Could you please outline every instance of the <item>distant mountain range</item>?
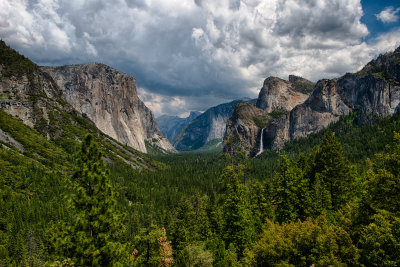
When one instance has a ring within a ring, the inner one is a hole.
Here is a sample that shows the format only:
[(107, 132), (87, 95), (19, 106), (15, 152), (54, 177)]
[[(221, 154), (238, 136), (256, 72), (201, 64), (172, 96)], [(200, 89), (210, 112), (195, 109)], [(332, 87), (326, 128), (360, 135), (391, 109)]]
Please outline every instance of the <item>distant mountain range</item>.
[[(291, 76), (288, 81), (272, 77), (266, 79), (258, 97), (256, 106), (245, 104), (236, 105), (233, 115), (228, 121), (224, 140), (240, 139), (235, 148), (230, 145), (224, 147), (224, 151), (231, 152), (235, 150), (243, 150), (249, 155), (256, 155), (258, 151), (265, 149), (278, 150), (282, 149), (286, 142), (307, 136), (312, 133), (319, 131), (338, 121), (340, 117), (356, 112), (358, 125), (362, 125), (398, 112), (400, 108), (400, 47), (393, 52), (387, 53), (368, 63), (363, 69), (356, 73), (348, 73), (339, 78), (319, 80), (315, 85), (301, 77)], [(263, 147), (259, 148), (262, 142)]]
[(183, 127), (194, 119), (202, 113), (197, 111), (194, 111), (190, 112), (189, 117), (183, 118), (176, 116), (163, 115), (155, 119), (158, 125), (158, 126), (166, 138), (172, 143), (177, 134), (180, 132)]
[[(199, 149), (210, 144), (215, 144), (222, 140), (225, 132), (227, 120), (231, 117), (237, 103), (241, 102), (248, 103), (255, 103), (255, 99), (243, 98), (210, 108), (184, 126), (180, 132), (175, 137), (172, 143), (177, 150), (184, 151), (189, 151)], [(219, 142), (218, 148), (221, 144), (221, 142)]]

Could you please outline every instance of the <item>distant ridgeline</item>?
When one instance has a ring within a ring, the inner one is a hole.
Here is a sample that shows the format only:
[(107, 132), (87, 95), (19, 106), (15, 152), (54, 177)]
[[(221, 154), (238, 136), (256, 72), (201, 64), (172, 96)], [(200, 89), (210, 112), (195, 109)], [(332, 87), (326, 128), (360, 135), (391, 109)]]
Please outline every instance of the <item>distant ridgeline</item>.
[[(225, 150), (232, 154), (164, 153), (162, 137), (156, 127), (143, 134), (147, 152), (158, 152), (150, 157), (111, 137), (96, 126), (102, 123), (94, 111), (101, 106), (100, 114), (120, 120), (116, 125), (103, 125), (107, 130), (119, 129), (124, 122), (129, 121), (129, 109), (112, 112), (111, 107), (130, 103), (111, 103), (97, 96), (111, 89), (97, 83), (106, 76), (118, 82), (117, 90), (131, 86), (132, 79), (107, 67), (94, 64), (60, 68), (50, 75), (0, 41), (0, 266), (331, 266), (400, 266), (400, 115), (397, 111), (399, 103), (399, 50), (379, 57), (358, 73), (346, 75), (339, 79), (319, 81), (316, 85), (300, 77), (290, 76), (288, 82), (274, 77), (267, 79), (256, 103), (240, 100), (215, 107), (194, 119), (181, 130), (179, 145), (184, 149), (213, 150), (222, 143), (216, 136), (221, 134), (226, 113), (233, 112), (227, 124)], [(68, 97), (87, 94), (87, 86), (81, 86), (86, 78), (97, 86), (92, 97), (70, 105), (63, 90), (71, 90)], [(257, 155), (260, 149), (260, 132), (265, 152), (255, 158), (248, 158), (237, 152), (244, 148), (248, 155)], [(146, 125), (156, 125), (150, 112), (145, 112)], [(87, 77), (74, 68), (85, 68), (93, 77)], [(70, 83), (63, 79), (72, 73), (75, 80)], [(143, 106), (134, 111), (147, 110)], [(73, 108), (79, 102), (80, 110)]]
[(262, 137), (263, 148), (277, 151), (284, 147), (285, 142), (308, 136), (310, 134), (326, 128), (332, 123), (338, 121), (340, 117), (357, 111), (357, 122), (361, 125), (392, 114), (399, 110), (400, 96), (400, 47), (394, 51), (380, 56), (366, 65), (362, 70), (354, 74), (348, 73), (340, 78), (329, 80), (320, 80), (314, 85), (305, 79), (295, 76), (290, 76), (288, 81), (272, 77), (266, 79), (258, 97), (256, 106), (241, 103), (236, 106), (232, 116), (228, 121), (224, 138), (224, 151), (229, 152), (244, 150), (247, 155), (254, 156), (259, 152)]
[(201, 151), (214, 151), (220, 152), (222, 145), (222, 139), (224, 135), (227, 121), (232, 115), (234, 108), (237, 103), (252, 103), (255, 101), (248, 98), (243, 98), (227, 103), (221, 104), (215, 107), (210, 108), (189, 122), (177, 133), (172, 142), (175, 148), (180, 151), (189, 151), (201, 149)]

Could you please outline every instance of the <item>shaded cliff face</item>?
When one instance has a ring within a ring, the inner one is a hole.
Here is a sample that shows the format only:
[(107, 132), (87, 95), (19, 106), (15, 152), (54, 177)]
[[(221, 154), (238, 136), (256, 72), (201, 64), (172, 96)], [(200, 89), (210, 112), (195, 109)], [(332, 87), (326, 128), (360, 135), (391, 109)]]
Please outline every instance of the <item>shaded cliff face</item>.
[(303, 78), (292, 75), (289, 76), (289, 81), (286, 81), (279, 78), (274, 77), (270, 77), (265, 80), (262, 88), (260, 92), (256, 103), (256, 107), (264, 110), (269, 113), (273, 112), (275, 110), (279, 109), (289, 111), (306, 100), (311, 92), (314, 85), (313, 83)]
[(229, 153), (243, 151), (248, 156), (254, 156), (258, 152), (261, 135), (261, 130), (272, 118), (267, 112), (247, 103), (238, 103), (236, 106), (232, 115), (228, 120), (226, 126), (226, 130), (224, 138), (224, 144), (223, 151)]
[(314, 87), (313, 83), (301, 77), (290, 75), (289, 82), (275, 77), (270, 77), (265, 80), (256, 102), (256, 106), (239, 104), (236, 107), (232, 117), (228, 120), (226, 128), (226, 133), (224, 137), (224, 144), (223, 151), (228, 152), (233, 149), (237, 151), (243, 150), (246, 155), (255, 156), (260, 149), (259, 145), (262, 137), (264, 143), (269, 141), (263, 139), (270, 138), (266, 130), (261, 137), (262, 128), (271, 127), (270, 125), (274, 119), (280, 116), (284, 116), (296, 106), (303, 103), (308, 97)]
[(172, 152), (176, 151), (162, 134), (157, 125), (154, 117), (152, 113), (138, 97), (135, 78), (102, 64), (94, 63), (89, 64), (58, 67), (42, 67), (42, 70), (50, 75), (62, 90), (64, 99), (80, 112), (90, 118), (101, 131), (122, 143), (132, 147), (142, 152), (147, 152), (145, 142), (145, 140), (154, 145), (166, 151)]
[[(60, 155), (75, 153), (79, 143), (87, 134), (94, 134), (97, 142), (103, 147), (107, 147), (107, 154), (103, 157), (107, 163), (121, 162), (135, 169), (154, 169), (157, 164), (153, 165), (151, 160), (145, 157), (137, 151), (126, 148), (98, 130), (92, 121), (75, 110), (72, 106), (62, 99), (63, 93), (48, 73), (42, 72), (38, 66), (6, 45), (3, 41), (0, 41), (0, 105), (2, 116), (8, 123), (0, 124), (0, 139), (3, 143), (3, 148), (9, 149), (15, 147), (19, 152), (31, 151), (35, 152), (22, 155), (44, 165), (55, 160), (48, 158), (57, 155), (56, 163), (63, 165), (68, 160)], [(23, 134), (17, 131), (21, 125), (20, 120), (26, 125), (36, 130), (24, 130)], [(43, 136), (49, 139), (45, 143), (35, 144), (33, 140), (44, 140)], [(9, 118), (3, 115), (3, 111), (12, 116)]]
[(210, 108), (193, 120), (182, 129), (175, 138), (173, 143), (175, 148), (179, 150), (185, 151), (199, 149), (208, 143), (218, 139), (223, 139), (226, 127), (226, 123), (231, 116), (237, 103), (242, 102), (249, 102), (253, 101), (245, 97), (244, 99), (237, 100)]
[(71, 110), (69, 106), (63, 107), (60, 103), (62, 92), (48, 75), (41, 72), (38, 66), (14, 50), (10, 48), (2, 41), (0, 41), (0, 107), (9, 114), (22, 120), (27, 125), (31, 127), (39, 127), (46, 128), (49, 120), (49, 112), (55, 108)]
[(177, 116), (175, 116), (163, 115), (157, 118), (156, 119), (158, 125), (160, 129), (164, 135), (172, 143), (177, 134), (181, 131), (183, 127), (194, 119), (202, 113), (196, 111), (194, 112), (190, 112), (190, 115), (186, 118), (181, 118)]
[(337, 79), (329, 80), (322, 80), (318, 82), (312, 94), (304, 103), (297, 106), (288, 114), (283, 115), (271, 122), (267, 127), (265, 131), (265, 147), (273, 150), (277, 150), (281, 149), (286, 141), (304, 137), (311, 133), (316, 132), (327, 127), (332, 123), (337, 121), (341, 115), (342, 116), (354, 111), (358, 111), (358, 122), (360, 125), (380, 117), (384, 117), (399, 111), (400, 95), (400, 47), (396, 51), (382, 55), (369, 63), (360, 71), (354, 74), (347, 74)]

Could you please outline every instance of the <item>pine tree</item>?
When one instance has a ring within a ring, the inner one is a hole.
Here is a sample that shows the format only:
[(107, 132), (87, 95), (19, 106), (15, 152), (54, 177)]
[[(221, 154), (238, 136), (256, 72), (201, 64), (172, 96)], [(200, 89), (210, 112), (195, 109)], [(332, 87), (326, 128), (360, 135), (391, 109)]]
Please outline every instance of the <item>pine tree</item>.
[(108, 266), (118, 264), (126, 248), (117, 240), (124, 228), (122, 215), (116, 209), (116, 194), (113, 190), (108, 174), (104, 169), (104, 163), (102, 159), (102, 155), (93, 139), (93, 135), (87, 135), (82, 143), (81, 149), (77, 156), (76, 167), (71, 179), (71, 188), (72, 193), (68, 195), (68, 203), (70, 210), (75, 215), (72, 223), (65, 226), (64, 233), (60, 236), (56, 238), (56, 243), (63, 257), (69, 257), (76, 265), (93, 266)]
[(371, 169), (368, 172), (366, 201), (373, 209), (383, 209), (400, 215), (400, 133), (394, 132), (394, 143), (390, 146), (388, 146), (389, 153), (381, 154), (377, 154), (377, 158)]
[(226, 183), (227, 189), (227, 195), (224, 203), (223, 212), (224, 222), (223, 231), (226, 244), (233, 245), (238, 249), (238, 255), (241, 256), (246, 248), (254, 241), (255, 235), (255, 220), (250, 206), (247, 187), (241, 182), (244, 178), (244, 165), (240, 163), (236, 165), (229, 165), (223, 170), (222, 179)]
[(310, 213), (309, 207), (311, 201), (308, 181), (304, 178), (302, 169), (297, 166), (297, 162), (289, 159), (286, 155), (282, 155), (280, 161), (279, 168), (275, 176), (276, 183), (277, 187), (276, 191), (277, 207), (275, 212), (277, 220), (280, 222), (292, 221), (298, 219), (305, 219)]
[(336, 210), (343, 206), (354, 195), (354, 191), (356, 178), (356, 173), (345, 156), (341, 145), (334, 135), (332, 131), (328, 130), (324, 136), (320, 145), (314, 148), (310, 155), (309, 163), (306, 172), (306, 176), (314, 186), (315, 192), (315, 203), (318, 207), (315, 207), (317, 214), (323, 210)]

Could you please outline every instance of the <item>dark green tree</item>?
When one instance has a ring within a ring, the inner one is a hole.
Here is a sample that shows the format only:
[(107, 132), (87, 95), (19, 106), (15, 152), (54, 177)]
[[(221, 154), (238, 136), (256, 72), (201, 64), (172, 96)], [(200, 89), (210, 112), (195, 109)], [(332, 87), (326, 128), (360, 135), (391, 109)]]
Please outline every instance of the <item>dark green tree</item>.
[(104, 171), (105, 167), (102, 159), (102, 155), (93, 139), (93, 135), (87, 135), (83, 141), (80, 150), (77, 155), (76, 166), (70, 182), (71, 186), (71, 193), (67, 196), (69, 209), (74, 214), (73, 221), (59, 228), (64, 228), (60, 235), (55, 237), (55, 241), (56, 250), (61, 254), (62, 258), (70, 258), (76, 265), (93, 266), (110, 266), (120, 263), (125, 252), (125, 246), (118, 241), (124, 230), (123, 217), (121, 213), (116, 209), (116, 194), (113, 189), (108, 175), (108, 171)]
[(247, 188), (242, 182), (244, 180), (245, 172), (244, 174), (245, 165), (241, 163), (229, 165), (223, 170), (221, 178), (226, 183), (227, 192), (223, 207), (223, 216), (224, 220), (223, 231), (223, 236), (226, 244), (232, 244), (237, 248), (239, 257), (241, 256), (246, 248), (250, 246), (254, 240), (256, 234), (255, 231), (255, 222), (250, 203)]
[(306, 176), (314, 186), (315, 192), (314, 201), (315, 206), (315, 211), (318, 215), (322, 210), (336, 210), (341, 207), (355, 195), (356, 173), (354, 169), (344, 155), (342, 146), (334, 135), (332, 131), (328, 130), (325, 134), (320, 145), (315, 147), (311, 153), (309, 159), (308, 167), (306, 167)]
[(305, 219), (310, 213), (310, 208), (311, 203), (309, 185), (308, 180), (304, 178), (302, 169), (298, 167), (297, 162), (290, 159), (285, 155), (282, 155), (280, 161), (278, 170), (275, 175), (276, 185), (276, 193), (277, 207), (275, 212), (277, 220), (280, 222), (292, 221), (298, 219)]
[(400, 133), (394, 132), (394, 143), (388, 147), (388, 153), (376, 155), (376, 159), (368, 173), (366, 201), (368, 205), (374, 209), (382, 209), (391, 212), (400, 214)]

